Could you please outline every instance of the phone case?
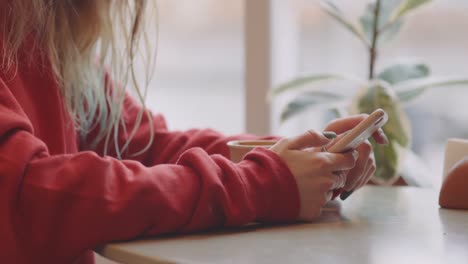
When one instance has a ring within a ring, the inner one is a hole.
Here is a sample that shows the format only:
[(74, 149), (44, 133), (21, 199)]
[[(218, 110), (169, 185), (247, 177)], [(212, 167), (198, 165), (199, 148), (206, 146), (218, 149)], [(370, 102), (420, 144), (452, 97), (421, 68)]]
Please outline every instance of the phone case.
[(376, 110), (365, 119), (362, 121), (355, 127), (349, 131), (341, 138), (335, 143), (327, 149), (328, 152), (335, 153), (339, 153), (348, 151), (356, 148), (371, 136), (375, 132), (384, 125), (388, 120), (388, 116), (383, 109)]

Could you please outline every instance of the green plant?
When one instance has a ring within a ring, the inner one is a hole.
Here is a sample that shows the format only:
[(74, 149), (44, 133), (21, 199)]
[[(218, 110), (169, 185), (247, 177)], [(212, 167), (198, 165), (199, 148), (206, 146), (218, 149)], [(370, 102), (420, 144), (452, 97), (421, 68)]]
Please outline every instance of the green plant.
[[(332, 17), (362, 42), (368, 51), (369, 57), (368, 63), (369, 69), (368, 78), (364, 80), (350, 75), (342, 74), (307, 74), (293, 79), (275, 88), (271, 96), (278, 96), (286, 92), (294, 91), (299, 93), (288, 102), (281, 115), (282, 122), (311, 107), (328, 107), (338, 114), (344, 105), (350, 114), (363, 113), (369, 113), (378, 108), (384, 109), (389, 115), (390, 119), (384, 129), (390, 141), (388, 146), (380, 146), (373, 143), (378, 170), (373, 179), (378, 184), (392, 184), (397, 178), (402, 158), (410, 146), (411, 127), (402, 106), (417, 98), (431, 88), (453, 86), (468, 85), (468, 79), (438, 79), (430, 78), (430, 67), (422, 63), (400, 63), (389, 66), (377, 73), (375, 69), (381, 46), (395, 37), (402, 27), (409, 14), (418, 8), (432, 1), (430, 0), (377, 0), (368, 4), (364, 12), (359, 19), (359, 26), (355, 25), (346, 19), (340, 9), (330, 0), (322, 0), (321, 4), (326, 13)], [(362, 86), (351, 98), (335, 91), (324, 91), (317, 88), (319, 83), (342, 80), (357, 82)]]

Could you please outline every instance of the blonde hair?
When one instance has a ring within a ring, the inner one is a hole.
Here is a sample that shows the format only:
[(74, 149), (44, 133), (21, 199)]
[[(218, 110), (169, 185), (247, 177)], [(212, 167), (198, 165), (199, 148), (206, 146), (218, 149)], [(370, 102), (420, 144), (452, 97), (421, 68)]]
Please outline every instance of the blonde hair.
[[(33, 37), (38, 49), (51, 66), (57, 81), (60, 85), (62, 94), (67, 110), (73, 118), (75, 127), (80, 133), (80, 137), (83, 142), (91, 130), (98, 129), (97, 137), (91, 142), (87, 142), (89, 148), (95, 147), (98, 142), (105, 140), (105, 151), (107, 151), (112, 136), (118, 158), (126, 150), (144, 115), (151, 121), (150, 113), (144, 107), (147, 86), (153, 69), (155, 56), (149, 46), (148, 36), (143, 28), (145, 24), (144, 19), (148, 5), (146, 0), (121, 1), (115, 0), (2, 0), (8, 3), (2, 7), (3, 11), (0, 16), (6, 20), (2, 21), (3, 28), (3, 47), (0, 67), (8, 70), (17, 64), (19, 51), (28, 37)], [(122, 106), (126, 91), (125, 86), (132, 84), (143, 106), (125, 144), (120, 147), (117, 140), (120, 133), (127, 133), (125, 122), (122, 117)], [(134, 63), (137, 58), (144, 59), (146, 63), (146, 88), (142, 91), (137, 83)], [(147, 150), (153, 139), (153, 131), (151, 131), (148, 146), (132, 155), (138, 155)], [(108, 88), (110, 81), (105, 78), (107, 72), (115, 78), (112, 89)], [(110, 65), (106, 71), (104, 65)], [(119, 127), (124, 130), (119, 132)]]

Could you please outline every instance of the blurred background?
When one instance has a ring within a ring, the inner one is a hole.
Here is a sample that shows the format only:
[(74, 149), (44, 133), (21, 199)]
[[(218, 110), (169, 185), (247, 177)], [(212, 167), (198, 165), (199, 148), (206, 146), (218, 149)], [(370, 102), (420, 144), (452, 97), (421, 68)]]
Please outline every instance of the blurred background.
[[(150, 86), (148, 105), (153, 111), (163, 113), (167, 119), (170, 129), (182, 129), (211, 127), (228, 134), (245, 132), (245, 109), (244, 22), (245, 8), (243, 0), (158, 0), (159, 10), (159, 47), (156, 71)], [(383, 48), (378, 61), (380, 68), (402, 58), (415, 58), (427, 63), (435, 76), (468, 76), (468, 0), (436, 0), (411, 15), (398, 37)], [(293, 71), (322, 73), (329, 72), (342, 72), (354, 74), (365, 78), (367, 74), (367, 54), (361, 43), (325, 14), (316, 0), (283, 0), (297, 16), (298, 26), (298, 42), (291, 56), (298, 57)], [(432, 173), (429, 177), (435, 185), (440, 185), (445, 141), (450, 137), (468, 138), (468, 87), (464, 89), (452, 88), (432, 90), (407, 107), (414, 125), (413, 138), (413, 148), (422, 158)], [(270, 133), (281, 135), (293, 135), (310, 128), (321, 129), (329, 117), (321, 110), (312, 110), (282, 124), (274, 121)], [(355, 21), (368, 2), (364, 0), (335, 1), (351, 20)], [(276, 120), (282, 102), (273, 101), (272, 119)], [(272, 19), (282, 19), (279, 11)], [(340, 87), (345, 93), (348, 87)]]

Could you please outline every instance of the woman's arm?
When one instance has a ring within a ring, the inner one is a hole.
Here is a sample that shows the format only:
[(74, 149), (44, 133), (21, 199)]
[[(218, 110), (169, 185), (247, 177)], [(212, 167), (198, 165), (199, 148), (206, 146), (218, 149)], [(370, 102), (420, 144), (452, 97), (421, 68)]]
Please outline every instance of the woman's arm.
[[(246, 134), (231, 136), (225, 136), (218, 132), (210, 129), (194, 129), (186, 131), (168, 131), (164, 118), (160, 115), (156, 115), (150, 114), (153, 122), (149, 122), (147, 115), (143, 115), (141, 123), (131, 141), (128, 150), (123, 153), (122, 158), (136, 160), (141, 162), (147, 166), (152, 166), (160, 164), (174, 164), (182, 153), (192, 148), (199, 147), (211, 155), (216, 154), (220, 154), (225, 157), (229, 158), (229, 151), (226, 143), (231, 140), (246, 139), (273, 139), (276, 137), (260, 137)], [(120, 128), (118, 139), (120, 147), (124, 145), (129, 137), (130, 132), (133, 128), (141, 107), (131, 96), (127, 95), (125, 99), (122, 112), (126, 125), (127, 134), (123, 133), (124, 129)], [(141, 150), (148, 144), (152, 132), (154, 136), (154, 140), (148, 149), (143, 154), (136, 156), (131, 155)], [(102, 156), (105, 152), (105, 148), (103, 140), (93, 150)], [(116, 157), (117, 155), (113, 142), (107, 149), (106, 154), (112, 156)], [(88, 141), (93, 140), (93, 133), (88, 139)], [(114, 139), (112, 135), (111, 141)]]
[[(245, 161), (237, 165), (220, 155), (210, 155), (201, 148), (192, 148), (184, 152), (175, 164), (146, 167), (137, 161), (120, 161), (110, 157), (101, 157), (93, 152), (84, 152), (68, 155), (50, 155), (44, 143), (33, 135), (31, 124), (4, 83), (0, 81), (0, 239), (1, 256), (4, 261), (16, 262), (14, 258), (21, 256), (26, 258), (17, 262), (46, 263), (70, 263), (84, 251), (107, 242), (172, 232), (187, 232), (219, 226), (238, 226), (255, 220), (270, 221), (284, 221), (297, 219), (299, 207), (297, 186), (293, 176), (278, 155), (273, 152), (259, 149), (247, 156)], [(173, 145), (186, 145), (187, 136), (179, 136), (181, 142), (174, 143), (169, 139), (163, 141), (167, 146), (160, 146), (157, 139), (153, 151), (157, 152)], [(144, 140), (136, 142), (144, 145)], [(175, 148), (171, 153), (179, 152)], [(158, 154), (155, 159), (162, 159)]]

